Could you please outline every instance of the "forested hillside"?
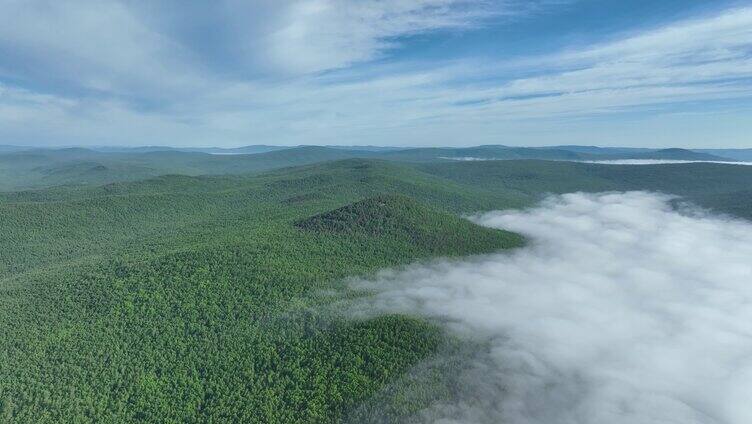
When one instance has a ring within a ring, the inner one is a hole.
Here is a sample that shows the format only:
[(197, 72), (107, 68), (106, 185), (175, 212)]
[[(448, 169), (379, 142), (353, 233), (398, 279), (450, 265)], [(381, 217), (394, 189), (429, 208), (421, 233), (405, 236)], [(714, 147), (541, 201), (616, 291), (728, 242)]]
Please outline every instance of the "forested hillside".
[[(97, 422), (231, 420), (246, 422), (332, 422), (445, 343), (443, 334), (425, 322), (398, 315), (360, 323), (344, 319), (325, 306), (333, 300), (326, 292), (337, 289), (341, 279), (435, 255), (462, 255), (518, 246), (522, 240), (510, 234), (483, 228), (419, 202), (468, 211), (503, 204), (503, 197), (463, 191), (456, 184), (409, 169), (355, 160), (286, 171), (260, 177), (226, 178), (163, 177), (136, 183), (10, 194), (0, 202), (2, 250), (0, 301), (0, 332), (6, 335), (0, 354), (0, 395), (4, 419), (21, 422)], [(375, 232), (312, 231), (297, 224), (363, 198), (388, 200), (391, 213), (380, 215), (383, 225), (400, 231)], [(418, 201), (403, 197), (371, 197), (396, 192), (414, 196)], [(415, 235), (425, 234), (434, 225), (435, 234), (416, 242)]]
[(698, 163), (626, 166), (555, 161), (486, 161), (470, 163), (433, 164), (419, 165), (417, 169), (464, 185), (496, 194), (517, 195), (524, 202), (534, 201), (549, 193), (645, 190), (677, 195), (686, 200), (708, 208), (746, 218), (752, 218), (752, 210), (744, 206), (749, 204), (750, 200), (748, 188), (752, 182), (752, 167), (746, 166), (709, 163)]
[(463, 213), (530, 206), (547, 193), (641, 189), (671, 192), (726, 213), (748, 216), (752, 167), (710, 164), (625, 167), (565, 162), (535, 161), (446, 162), (413, 164), (364, 159), (351, 159), (280, 169), (259, 175), (211, 176), (168, 175), (138, 181), (91, 184), (0, 194), (0, 370), (0, 417), (6, 422), (331, 422), (348, 418), (360, 423), (372, 418), (399, 420), (450, 394), (449, 381), (440, 377), (457, 365), (442, 364), (444, 372), (410, 373), (413, 367), (441, 351), (462, 349), (453, 338), (426, 321), (406, 316), (390, 316), (369, 320), (353, 320), (341, 310), (343, 279), (432, 257), (474, 254), (521, 246), (523, 239), (511, 233), (479, 227), (459, 217)]
[(340, 149), (310, 146), (297, 148), (270, 151), (254, 154), (239, 154), (217, 155), (200, 152), (174, 150), (120, 151), (101, 151), (79, 148), (57, 149), (38, 149), (0, 154), (0, 191), (44, 188), (59, 185), (86, 185), (139, 180), (150, 177), (171, 174), (192, 175), (212, 175), (257, 173), (279, 168), (368, 155), (368, 152), (352, 152)]

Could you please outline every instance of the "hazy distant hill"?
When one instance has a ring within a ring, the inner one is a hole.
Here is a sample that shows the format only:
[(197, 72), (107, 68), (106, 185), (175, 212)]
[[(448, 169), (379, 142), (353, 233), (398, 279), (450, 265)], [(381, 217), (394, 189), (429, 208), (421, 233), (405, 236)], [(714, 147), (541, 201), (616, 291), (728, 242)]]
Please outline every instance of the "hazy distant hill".
[(119, 181), (133, 181), (164, 174), (207, 175), (256, 173), (273, 169), (355, 157), (368, 156), (373, 153), (312, 146), (275, 150), (263, 153), (222, 155), (174, 150), (150, 150), (143, 152), (104, 152), (81, 148), (49, 149), (38, 149), (0, 154), (0, 191), (41, 188), (55, 185), (78, 184), (100, 184)]
[(577, 145), (559, 145), (555, 146), (540, 147), (542, 149), (548, 149), (565, 150), (583, 154), (600, 155), (614, 155), (653, 152), (658, 149), (642, 148), (614, 147), (582, 146)]
[(234, 148), (204, 147), (178, 147), (162, 146), (120, 147), (98, 146), (89, 148), (92, 150), (103, 152), (130, 153), (141, 153), (163, 151), (194, 152), (216, 154), (254, 154), (286, 149), (291, 147), (282, 146), (260, 145), (250, 145)]
[(31, 148), (26, 147), (9, 145), (0, 145), (0, 154), (26, 150), (28, 150)]
[[(733, 213), (742, 209), (731, 205), (735, 202), (747, 204), (752, 202), (744, 193), (749, 193), (749, 188), (752, 183), (752, 166), (744, 166), (710, 163), (698, 163), (620, 166), (564, 161), (519, 160), (504, 162), (497, 161), (440, 163), (430, 163), (415, 165), (418, 170), (448, 179), (460, 184), (495, 193), (514, 193), (538, 200), (542, 194), (553, 193), (646, 190), (680, 195), (703, 206)], [(752, 218), (752, 210), (746, 209), (744, 217)], [(716, 203), (714, 199), (722, 197), (724, 201)], [(737, 192), (739, 198), (733, 198)]]
[(717, 156), (725, 158), (730, 160), (741, 161), (752, 161), (752, 148), (747, 149), (695, 149), (696, 152), (711, 154)]
[[(335, 145), (325, 145), (322, 147), (355, 151), (379, 152), (383, 152), (404, 150), (411, 149), (411, 147), (405, 147), (383, 146), (376, 146), (368, 145), (364, 146), (350, 145), (341, 146)], [(303, 147), (302, 145), (298, 147)]]
[[(579, 154), (581, 159), (594, 160), (612, 160), (635, 159), (668, 160), (720, 161), (729, 160), (720, 156), (702, 152), (679, 148), (656, 149), (636, 148), (605, 147), (587, 146), (556, 146), (556, 149), (568, 151)], [(544, 150), (547, 148), (540, 148)]]
[[(585, 161), (619, 159), (644, 159), (718, 161), (729, 160), (719, 156), (682, 149), (669, 149), (645, 151), (625, 150), (618, 153), (613, 149), (567, 146), (560, 148), (533, 148), (488, 145), (466, 148), (421, 148), (399, 149), (389, 147), (381, 148), (373, 146), (347, 148), (339, 147), (304, 146), (300, 147), (252, 146), (230, 150), (236, 153), (228, 153), (226, 149), (221, 149), (225, 154), (208, 153), (174, 148), (150, 147), (97, 149), (79, 148), (10, 150), (0, 153), (0, 191), (43, 188), (58, 185), (102, 184), (121, 181), (133, 181), (165, 174), (207, 175), (257, 173), (275, 169), (352, 158), (379, 159), (401, 162), (419, 163), (457, 161), (534, 159), (564, 161)], [(242, 150), (268, 150), (258, 153), (237, 153)]]
[(385, 159), (418, 162), (441, 160), (503, 160), (526, 159), (559, 160), (600, 160), (633, 159), (680, 160), (711, 161), (724, 161), (724, 158), (705, 153), (700, 153), (685, 149), (672, 148), (655, 150), (643, 149), (599, 148), (570, 146), (561, 146), (561, 148), (533, 148), (500, 146), (491, 145), (466, 148), (419, 148), (388, 152), (380, 156)]
[(660, 149), (638, 148), (610, 147), (584, 146), (570, 145), (544, 147), (543, 149), (554, 149), (565, 150), (587, 155), (592, 155), (600, 159), (607, 157), (610, 159), (645, 159), (698, 160), (721, 161), (727, 160), (752, 161), (752, 149), (684, 149), (678, 148)]
[(534, 159), (573, 160), (581, 159), (584, 157), (577, 153), (564, 150), (537, 148), (513, 147), (489, 145), (466, 148), (416, 148), (384, 153), (380, 157), (385, 159), (416, 162), (443, 160), (476, 160), (480, 159), (487, 160)]
[(721, 157), (706, 153), (696, 152), (690, 150), (677, 148), (668, 148), (649, 152), (617, 155), (621, 158), (628, 159), (645, 159), (668, 160), (708, 161), (723, 161), (727, 160)]

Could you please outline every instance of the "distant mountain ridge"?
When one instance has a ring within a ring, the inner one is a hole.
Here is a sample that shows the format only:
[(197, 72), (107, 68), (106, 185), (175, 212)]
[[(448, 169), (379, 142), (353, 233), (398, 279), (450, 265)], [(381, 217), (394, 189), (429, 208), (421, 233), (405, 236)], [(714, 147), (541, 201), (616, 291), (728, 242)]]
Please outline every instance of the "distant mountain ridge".
[(697, 152), (710, 154), (732, 160), (739, 161), (752, 161), (752, 148), (745, 149), (693, 149)]
[(406, 148), (369, 146), (349, 147), (304, 146), (290, 147), (260, 145), (229, 149), (191, 149), (151, 146), (128, 148), (86, 148), (82, 147), (50, 148), (25, 148), (0, 145), (0, 191), (43, 188), (55, 185), (83, 184), (131, 181), (169, 174), (192, 175), (211, 175), (256, 173), (282, 168), (343, 159), (377, 159), (397, 162), (420, 163), (485, 160), (522, 160), (527, 159), (561, 161), (598, 161), (631, 159), (650, 160), (675, 160), (721, 162), (739, 160), (718, 155), (679, 148), (661, 149), (604, 148), (589, 146), (559, 146), (555, 148), (529, 147), (513, 147), (501, 145), (488, 145), (458, 148), (440, 147)]
[(215, 154), (254, 154), (286, 149), (291, 148), (287, 146), (257, 145), (250, 145), (234, 148), (206, 147), (182, 147), (160, 146), (123, 147), (117, 147), (99, 146), (91, 147), (91, 150), (104, 152), (127, 153), (144, 153), (162, 151), (168, 151), (191, 152)]
[(441, 154), (450, 157), (468, 156), (474, 154), (487, 155), (492, 152), (501, 155), (500, 159), (559, 157), (567, 159), (580, 155), (586, 159), (592, 156), (617, 156), (621, 158), (647, 156), (692, 158), (691, 152), (706, 154), (728, 160), (752, 161), (752, 148), (723, 149), (715, 148), (697, 149), (675, 148), (652, 148), (610, 147), (575, 145), (558, 145), (535, 147), (500, 145), (482, 145), (466, 147), (420, 147), (398, 146), (356, 145), (308, 145), (286, 146), (258, 144), (231, 148), (217, 147), (183, 147), (154, 145), (146, 146), (79, 146), (57, 147), (0, 145), (0, 154), (25, 151), (57, 151), (61, 152), (82, 151), (92, 151), (104, 153), (148, 153), (165, 151), (216, 154), (255, 154), (311, 147), (318, 147), (356, 152), (382, 154), (423, 159)]
[(707, 161), (728, 161), (728, 159), (706, 153), (701, 153), (686, 149), (675, 148), (652, 150), (644, 149), (614, 149), (590, 147), (562, 146), (555, 148), (510, 147), (504, 146), (487, 145), (467, 148), (416, 148), (384, 153), (381, 157), (385, 159), (419, 162), (423, 161), (444, 160), (503, 160), (526, 159), (559, 160), (581, 161), (602, 160), (633, 159)]
[(710, 154), (691, 151), (686, 149), (676, 148), (670, 148), (650, 152), (638, 153), (627, 156), (632, 156), (636, 159), (656, 159), (679, 160), (719, 161), (724, 161), (724, 158)]

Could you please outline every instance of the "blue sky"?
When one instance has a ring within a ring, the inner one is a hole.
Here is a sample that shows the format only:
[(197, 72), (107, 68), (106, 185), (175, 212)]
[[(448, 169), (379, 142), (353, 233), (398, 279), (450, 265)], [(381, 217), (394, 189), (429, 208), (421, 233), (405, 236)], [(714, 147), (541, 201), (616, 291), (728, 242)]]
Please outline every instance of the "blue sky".
[(124, 145), (233, 146), (256, 144), (313, 144), (425, 146), (596, 144), (606, 146), (752, 147), (752, 3), (736, 1), (486, 0), (226, 0), (207, 2), (115, 0), (0, 0), (0, 144), (29, 145)]

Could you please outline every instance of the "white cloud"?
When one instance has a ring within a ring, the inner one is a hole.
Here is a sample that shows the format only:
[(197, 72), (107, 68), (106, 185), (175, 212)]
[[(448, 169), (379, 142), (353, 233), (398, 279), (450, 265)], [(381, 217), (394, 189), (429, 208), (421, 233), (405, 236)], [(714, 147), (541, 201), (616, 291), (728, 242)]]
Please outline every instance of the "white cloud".
[(747, 400), (752, 392), (752, 333), (748, 324), (752, 318), (752, 262), (752, 224), (702, 214), (674, 212), (665, 196), (640, 192), (600, 194), (571, 194), (551, 198), (534, 210), (484, 214), (474, 219), (481, 224), (514, 230), (530, 237), (531, 245), (510, 254), (489, 255), (466, 261), (439, 262), (386, 272), (374, 280), (354, 284), (378, 292), (362, 306), (376, 311), (403, 312), (440, 319), (454, 331), (489, 342), (487, 354), (479, 363), (468, 365), (467, 376), (456, 376), (464, 388), (450, 404), (434, 406), (425, 416), (450, 422), (567, 423), (683, 423), (744, 424), (752, 421), (752, 408)]
[[(600, 60), (604, 58), (621, 61), (628, 63), (636, 57), (641, 61), (649, 61), (657, 63), (701, 63), (749, 57), (748, 48), (752, 35), (752, 28), (748, 25), (752, 19), (752, 8), (739, 8), (729, 10), (715, 16), (681, 22), (642, 34), (638, 34), (619, 41), (572, 54), (575, 57)], [(708, 45), (708, 40), (713, 40), (713, 45)]]
[[(559, 92), (570, 93), (608, 89), (625, 89), (637, 87), (673, 87), (685, 84), (713, 83), (735, 79), (752, 77), (752, 56), (749, 51), (752, 46), (752, 7), (727, 11), (717, 16), (677, 23), (603, 45), (555, 55), (547, 59), (550, 66), (559, 67), (562, 71), (539, 77), (518, 79), (508, 86), (512, 92), (518, 91), (522, 94)], [(721, 90), (724, 84), (713, 86)]]
[[(207, 9), (192, 5), (175, 5), (171, 8), (142, 2), (76, 0), (63, 3), (46, 0), (0, 0), (0, 47), (13, 63), (7, 63), (3, 72), (17, 78), (61, 79), (77, 86), (109, 93), (133, 90), (145, 98), (156, 97), (148, 89), (183, 88), (215, 79), (205, 67), (207, 49), (200, 49), (191, 33), (198, 30), (224, 34), (213, 48), (235, 57), (221, 57), (218, 66), (226, 66), (224, 73), (258, 75), (262, 72), (310, 73), (342, 67), (376, 58), (386, 50), (397, 45), (395, 38), (445, 29), (461, 29), (476, 25), (479, 21), (503, 12), (502, 3), (486, 0), (370, 0), (356, 2), (335, 0), (296, 0), (243, 2), (231, 0), (222, 1)], [(233, 69), (239, 64), (256, 69)]]
[(0, 0), (0, 48), (6, 57), (0, 64), (3, 73), (31, 85), (54, 86), (62, 84), (70, 87), (132, 98), (170, 98), (190, 86), (194, 87), (203, 80), (191, 59), (189, 52), (178, 43), (149, 28), (121, 2), (110, 0), (79, 0), (64, 2), (41, 0)]
[(462, 29), (477, 25), (479, 20), (503, 13), (509, 13), (501, 2), (470, 0), (368, 0), (355, 2), (346, 0), (303, 0), (291, 3), (282, 20), (281, 27), (270, 35), (268, 48), (271, 61), (288, 70), (305, 73), (344, 67), (355, 63), (368, 61), (378, 57), (397, 44), (396, 38), (445, 29)]
[[(682, 140), (682, 144), (706, 145), (717, 140), (694, 128), (699, 120), (719, 134), (731, 132), (706, 107), (733, 108), (742, 116), (752, 98), (752, 8), (742, 8), (627, 35), (607, 43), (509, 62), (497, 57), (426, 63), (403, 61), (391, 64), (352, 65), (381, 57), (404, 36), (440, 30), (463, 30), (482, 24), (487, 17), (520, 12), (519, 2), (446, 0), (341, 2), (337, 0), (222, 2), (210, 11), (183, 9), (172, 19), (160, 8), (157, 13), (140, 2), (53, 3), (0, 0), (7, 13), (0, 15), (0, 47), (24, 57), (16, 74), (0, 67), (13, 80), (34, 80), (28, 87), (52, 87), (59, 78), (73, 85), (64, 89), (30, 88), (21, 91), (29, 95), (46, 94), (69, 108), (69, 121), (55, 130), (60, 137), (84, 144), (95, 142), (108, 127), (113, 141), (130, 143), (239, 144), (266, 142), (289, 144), (330, 142), (410, 144), (456, 144), (544, 142), (606, 142), (612, 137), (655, 145), (656, 138)], [(16, 121), (25, 132), (0, 128), (0, 136), (22, 139), (38, 139), (33, 133), (49, 127), (44, 107), (35, 112), (32, 103), (25, 103), (23, 112), (15, 99), (0, 95), (0, 103), (8, 113), (0, 116), (0, 122)], [(207, 50), (194, 42), (196, 28), (216, 28), (217, 39), (211, 42), (226, 55), (211, 65)], [(664, 117), (664, 125), (652, 121), (650, 133), (636, 125), (627, 132), (617, 117), (637, 111)], [(706, 115), (690, 120), (664, 114), (691, 109), (702, 102)], [(585, 131), (608, 119), (621, 131)], [(108, 112), (77, 116), (81, 103), (95, 111), (100, 102)], [(732, 134), (734, 144), (748, 144), (741, 128)], [(80, 95), (80, 88), (99, 92), (95, 95)]]

